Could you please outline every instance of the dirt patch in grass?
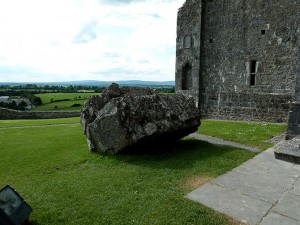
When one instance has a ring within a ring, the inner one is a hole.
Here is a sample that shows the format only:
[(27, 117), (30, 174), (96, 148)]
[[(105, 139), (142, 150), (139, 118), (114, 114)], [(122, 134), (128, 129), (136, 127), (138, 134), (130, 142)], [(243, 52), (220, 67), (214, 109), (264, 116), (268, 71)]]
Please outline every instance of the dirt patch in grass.
[[(208, 176), (199, 176), (195, 177), (191, 177), (183, 181), (182, 184), (183, 187), (189, 190), (193, 190), (200, 187), (201, 186), (209, 182), (215, 178)], [(227, 215), (223, 215), (228, 218), (229, 223), (232, 225), (246, 225), (246, 223), (244, 223), (233, 218), (227, 216)]]
[(233, 225), (245, 225), (247, 224), (240, 221), (236, 220), (232, 218), (229, 218), (229, 222)]
[(195, 189), (205, 184), (206, 183), (207, 183), (213, 179), (213, 177), (205, 176), (199, 176), (197, 177), (192, 177), (185, 180), (184, 180), (182, 184), (184, 188), (193, 190), (194, 189)]

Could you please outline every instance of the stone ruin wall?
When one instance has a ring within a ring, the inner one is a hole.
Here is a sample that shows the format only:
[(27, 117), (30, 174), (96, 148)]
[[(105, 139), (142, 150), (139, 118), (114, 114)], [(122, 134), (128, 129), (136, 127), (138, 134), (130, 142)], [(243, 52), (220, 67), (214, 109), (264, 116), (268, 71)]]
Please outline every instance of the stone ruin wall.
[[(176, 84), (175, 87), (177, 92), (192, 95), (195, 99), (197, 105), (199, 101), (199, 96), (200, 92), (199, 85), (200, 58), (201, 38), (201, 4), (196, 1), (193, 2), (186, 2), (184, 7), (181, 8), (178, 13), (177, 23), (177, 27), (176, 54), (176, 74), (175, 80)], [(186, 81), (188, 88), (182, 88), (183, 84), (182, 76), (182, 68), (188, 65), (191, 69), (189, 76)], [(188, 34), (192, 39), (190, 43), (192, 48), (184, 49), (183, 45), (184, 39)]]
[(5, 120), (24, 119), (48, 119), (63, 118), (78, 117), (80, 116), (80, 112), (76, 111), (64, 111), (60, 112), (56, 111), (57, 112), (51, 111), (20, 111), (3, 108), (0, 108), (0, 120)]
[[(255, 1), (237, 0), (214, 0), (194, 1), (190, 0), (178, 11), (178, 24), (183, 26), (177, 28), (176, 88), (177, 91), (198, 96), (201, 113), (201, 117), (212, 118), (282, 122), (286, 122), (290, 103), (294, 100), (296, 75), (299, 67), (300, 6), (300, 0), (259, 0)], [(187, 60), (193, 65), (199, 65), (200, 70), (195, 75), (200, 79), (194, 79), (190, 90), (182, 90), (182, 69)], [(182, 40), (186, 34), (191, 34), (194, 40), (200, 42), (200, 57), (197, 57), (199, 50), (196, 46), (185, 49)], [(197, 26), (201, 34), (200, 40), (185, 23), (190, 21)], [(195, 7), (201, 10), (201, 15), (189, 17), (195, 11)], [(196, 86), (199, 93), (193, 91)]]
[(202, 99), (206, 98), (204, 102), (208, 105), (202, 106), (201, 111), (202, 118), (228, 119), (229, 120), (256, 121), (274, 122), (278, 123), (287, 122), (288, 113), (290, 108), (290, 104), (292, 101), (292, 95), (277, 94), (247, 93), (240, 92), (236, 93), (224, 92), (217, 92), (215, 93), (207, 93), (202, 95)]

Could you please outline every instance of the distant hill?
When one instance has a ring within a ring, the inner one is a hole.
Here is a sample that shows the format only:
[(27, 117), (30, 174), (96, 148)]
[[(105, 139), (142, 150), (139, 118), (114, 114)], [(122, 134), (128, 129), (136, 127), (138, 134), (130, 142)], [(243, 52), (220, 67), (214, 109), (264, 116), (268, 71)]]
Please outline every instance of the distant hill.
[(163, 82), (157, 81), (151, 81), (131, 80), (111, 81), (107, 81), (87, 80), (79, 80), (81, 81), (76, 81), (56, 82), (0, 82), (0, 85), (12, 85), (10, 86), (17, 85), (35, 84), (38, 85), (52, 85), (67, 86), (71, 85), (76, 86), (108, 86), (112, 83), (118, 83), (119, 85), (126, 86), (175, 86), (175, 81), (161, 81)]

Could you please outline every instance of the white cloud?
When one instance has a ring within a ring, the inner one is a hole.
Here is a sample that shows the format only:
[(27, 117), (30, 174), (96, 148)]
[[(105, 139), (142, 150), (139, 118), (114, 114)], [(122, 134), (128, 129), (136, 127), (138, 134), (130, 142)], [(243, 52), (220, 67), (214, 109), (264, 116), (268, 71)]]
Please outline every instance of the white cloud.
[(55, 81), (93, 79), (100, 80), (125, 80), (129, 79), (152, 80), (174, 80), (175, 56), (176, 24), (177, 9), (183, 4), (184, 0), (121, 1), (85, 0), (29, 0), (25, 1), (19, 0), (5, 0), (0, 2), (0, 81)]

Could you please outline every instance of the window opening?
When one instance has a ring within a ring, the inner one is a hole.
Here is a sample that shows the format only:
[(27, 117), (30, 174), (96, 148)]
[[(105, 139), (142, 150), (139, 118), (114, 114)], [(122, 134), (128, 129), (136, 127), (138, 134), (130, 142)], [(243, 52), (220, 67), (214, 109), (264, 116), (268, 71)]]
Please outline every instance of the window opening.
[(256, 67), (257, 61), (256, 60), (252, 60), (250, 63), (250, 67), (251, 67), (250, 73), (253, 74), (254, 73), (255, 75), (256, 71)]
[(264, 35), (266, 34), (266, 31), (265, 30), (261, 30), (261, 34)]
[(187, 49), (187, 48), (191, 48), (192, 46), (192, 36), (191, 35), (187, 35), (185, 37), (184, 36), (183, 47)]
[(213, 43), (213, 39), (209, 39), (209, 43)]
[(252, 86), (256, 85), (256, 79), (257, 65), (257, 61), (255, 60), (251, 60), (250, 63), (250, 86)]
[(250, 86), (254, 86), (256, 81), (256, 74), (251, 74), (250, 77)]
[(192, 88), (192, 68), (188, 63), (183, 67), (182, 72), (182, 90), (191, 90)]

